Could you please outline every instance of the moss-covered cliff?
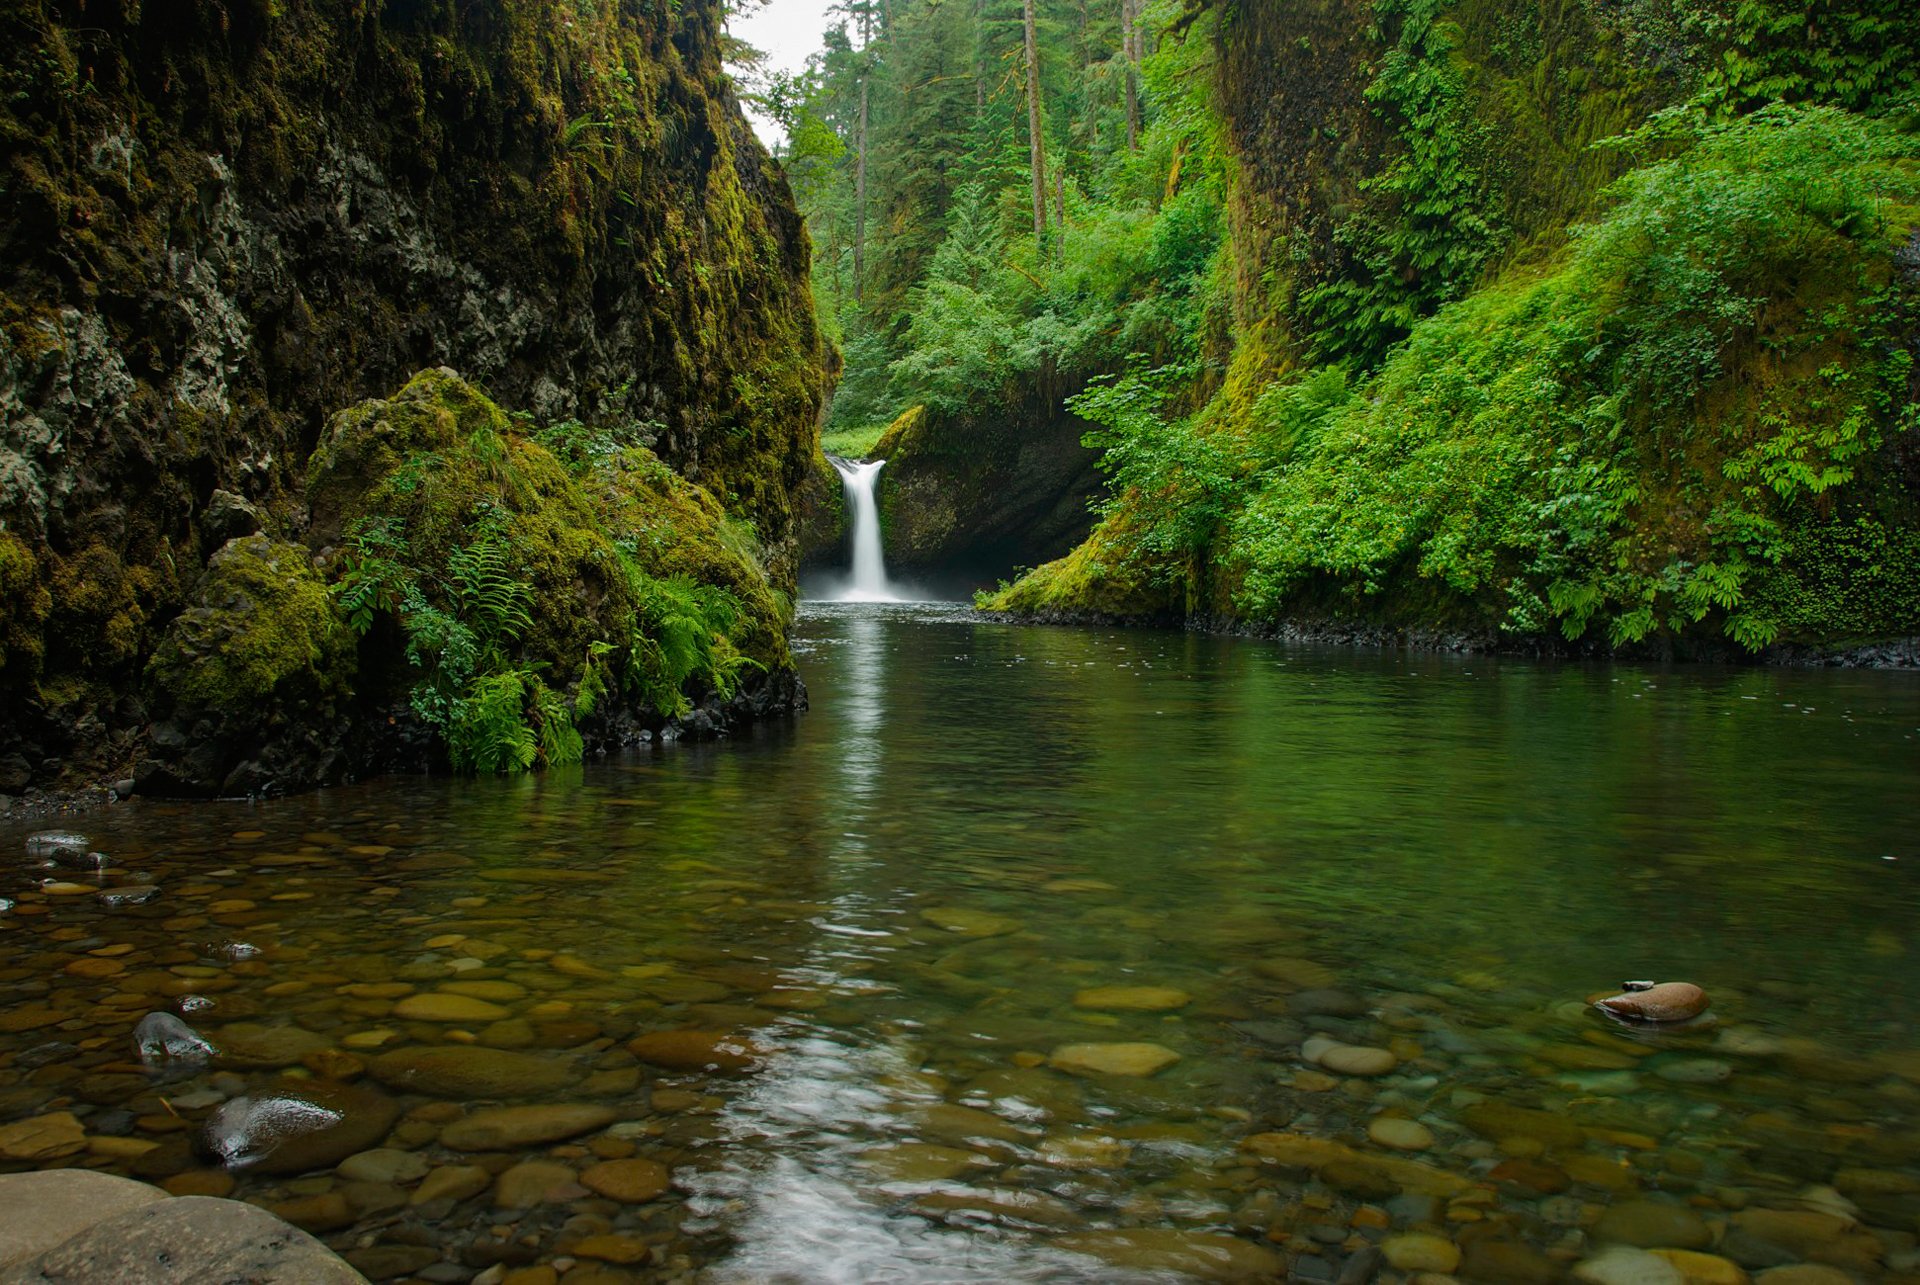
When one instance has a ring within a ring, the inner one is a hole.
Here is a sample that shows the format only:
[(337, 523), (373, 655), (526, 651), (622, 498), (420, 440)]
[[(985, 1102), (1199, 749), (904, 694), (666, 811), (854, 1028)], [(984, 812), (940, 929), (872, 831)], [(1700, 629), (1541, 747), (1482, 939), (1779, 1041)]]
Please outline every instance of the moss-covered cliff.
[(0, 26), (0, 492), (0, 791), (73, 771), (119, 770), (134, 761), (151, 715), (146, 674), (169, 622), (203, 593), (214, 551), (257, 530), (281, 541), (306, 535), (305, 468), (331, 413), (397, 388), (422, 367), (448, 365), (562, 437), (647, 449), (751, 529), (777, 589), (790, 588), (796, 557), (791, 496), (812, 457), (825, 362), (806, 287), (808, 245), (783, 179), (748, 131), (719, 66), (718, 3), (481, 3), (152, 4), (93, 2), (10, 5)]
[(1919, 136), (1911, 110), (1920, 32), (1885, 0), (1809, 5), (1546, 5), (1524, 0), (1316, 0), (1291, 6), (1188, 6), (1196, 33), (1215, 23), (1217, 105), (1232, 166), (1233, 325), (1218, 391), (1196, 412), (1160, 380), (1132, 376), (1080, 404), (1101, 425), (1119, 496), (1090, 544), (997, 597), (995, 606), (1045, 614), (1096, 612), (1464, 633), (1494, 644), (1755, 652), (1780, 642), (1830, 648), (1920, 632), (1920, 508), (1910, 440), (1920, 411)]

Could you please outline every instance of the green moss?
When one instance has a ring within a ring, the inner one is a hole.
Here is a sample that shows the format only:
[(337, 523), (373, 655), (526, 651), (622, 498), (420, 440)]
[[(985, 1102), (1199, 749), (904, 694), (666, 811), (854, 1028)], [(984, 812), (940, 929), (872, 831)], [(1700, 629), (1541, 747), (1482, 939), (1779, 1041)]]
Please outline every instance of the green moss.
[(1090, 616), (1157, 619), (1180, 616), (1186, 607), (1184, 587), (1164, 560), (1144, 555), (1124, 509), (1109, 515), (1084, 542), (1062, 558), (1032, 570), (998, 591), (979, 595), (977, 604), (984, 610), (1041, 616)]
[(173, 621), (148, 670), (155, 683), (180, 706), (236, 711), (267, 702), (342, 697), (351, 689), (355, 654), (354, 639), (304, 546), (255, 535), (227, 543), (211, 560), (195, 604)]
[[(456, 764), (487, 770), (578, 754), (571, 718), (589, 716), (608, 693), (675, 714), (711, 692), (728, 695), (744, 669), (785, 670), (791, 600), (771, 582), (753, 527), (641, 446), (567, 450), (565, 431), (514, 419), (449, 370), (424, 371), (393, 397), (337, 414), (310, 464), (317, 532), (345, 546), (335, 566), (340, 598), (360, 630), (391, 618), (407, 638), (414, 708), (447, 735)], [(523, 724), (502, 716), (517, 699), (527, 714)], [(542, 442), (561, 448), (572, 468)]]
[(44, 656), (43, 626), (52, 608), (52, 597), (40, 580), (41, 568), (31, 549), (14, 535), (0, 527), (0, 675), (9, 685), (31, 681), (38, 676)]

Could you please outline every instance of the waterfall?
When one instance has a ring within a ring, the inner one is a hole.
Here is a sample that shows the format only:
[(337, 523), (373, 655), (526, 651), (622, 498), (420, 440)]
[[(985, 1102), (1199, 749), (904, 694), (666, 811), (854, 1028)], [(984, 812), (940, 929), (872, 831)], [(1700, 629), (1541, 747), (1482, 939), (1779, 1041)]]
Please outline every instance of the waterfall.
[(842, 479), (853, 536), (852, 570), (840, 597), (840, 601), (897, 601), (886, 575), (875, 491), (878, 475), (885, 461), (856, 462), (829, 455), (830, 461)]

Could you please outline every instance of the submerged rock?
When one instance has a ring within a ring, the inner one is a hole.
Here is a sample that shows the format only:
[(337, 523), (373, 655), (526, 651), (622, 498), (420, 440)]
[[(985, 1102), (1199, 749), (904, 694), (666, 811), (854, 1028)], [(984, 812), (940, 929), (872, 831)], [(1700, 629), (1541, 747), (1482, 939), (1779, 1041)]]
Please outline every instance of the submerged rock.
[(1077, 1074), (1093, 1074), (1140, 1077), (1151, 1076), (1180, 1060), (1180, 1055), (1158, 1044), (1141, 1042), (1085, 1043), (1063, 1045), (1053, 1050), (1047, 1063), (1055, 1069)]
[(694, 1029), (681, 1029), (648, 1033), (629, 1042), (628, 1049), (641, 1061), (671, 1070), (740, 1071), (750, 1069), (767, 1056), (769, 1050), (749, 1038), (732, 1032)]
[(72, 859), (85, 857), (92, 849), (92, 842), (86, 835), (69, 831), (41, 831), (28, 836), (25, 842), (25, 849), (28, 856), (44, 860), (53, 860), (65, 863)]
[(1170, 987), (1150, 986), (1108, 986), (1085, 989), (1076, 993), (1073, 1003), (1076, 1007), (1099, 1010), (1145, 1011), (1149, 1012), (1174, 1010), (1189, 1005), (1193, 997), (1187, 992)]
[(1286, 1260), (1272, 1250), (1232, 1236), (1167, 1228), (1133, 1228), (1072, 1233), (1053, 1239), (1053, 1247), (1099, 1259), (1117, 1268), (1153, 1272), (1174, 1272), (1210, 1281), (1264, 1281), (1280, 1279), (1286, 1275)]
[(146, 904), (161, 895), (161, 886), (154, 885), (139, 885), (99, 890), (96, 895), (98, 902), (110, 909), (118, 909)]
[(204, 1157), (234, 1170), (251, 1170), (265, 1174), (290, 1174), (331, 1167), (348, 1156), (366, 1150), (385, 1137), (400, 1113), (399, 1105), (381, 1094), (362, 1087), (323, 1083), (286, 1084), (269, 1094), (231, 1099), (207, 1120), (195, 1138), (195, 1149)]
[(508, 1150), (563, 1140), (603, 1128), (618, 1118), (618, 1113), (610, 1108), (590, 1105), (555, 1104), (551, 1105), (483, 1109), (450, 1124), (440, 1135), (441, 1145), (456, 1151), (483, 1151)]
[(459, 1099), (516, 1098), (537, 1096), (563, 1089), (579, 1079), (579, 1072), (568, 1064), (533, 1054), (489, 1048), (450, 1045), (403, 1048), (379, 1055), (368, 1062), (367, 1071), (376, 1081), (395, 1089)]
[(202, 1066), (216, 1054), (215, 1046), (178, 1017), (168, 1013), (156, 1012), (143, 1017), (134, 1030), (132, 1038), (135, 1054), (143, 1064), (152, 1069)]

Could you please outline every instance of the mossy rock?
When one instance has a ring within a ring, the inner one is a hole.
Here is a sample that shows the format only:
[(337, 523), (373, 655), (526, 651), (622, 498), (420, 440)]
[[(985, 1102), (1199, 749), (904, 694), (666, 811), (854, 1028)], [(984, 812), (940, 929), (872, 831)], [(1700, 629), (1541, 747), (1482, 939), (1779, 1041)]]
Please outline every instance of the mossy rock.
[(230, 708), (292, 697), (337, 698), (351, 689), (354, 643), (338, 609), (315, 570), (307, 547), (258, 534), (231, 540), (213, 555), (195, 604), (173, 621), (149, 669), (154, 679), (176, 701), (201, 707)]
[(191, 605), (172, 622), (147, 670), (158, 717), (138, 776), (144, 790), (167, 793), (261, 793), (336, 780), (348, 767), (345, 748), (346, 714), (356, 675), (356, 641), (303, 546), (258, 534), (230, 540), (215, 553)]
[[(420, 708), (420, 682), (438, 682), (434, 653), (409, 666), (401, 655), (428, 616), (465, 622), (455, 563), (485, 544), (495, 550), (499, 583), (524, 603), (524, 619), (479, 643), (490, 671), (523, 673), (535, 703), (558, 694), (581, 722), (590, 744), (618, 743), (610, 722), (632, 731), (733, 695), (731, 673), (755, 689), (792, 683), (786, 636), (791, 600), (775, 587), (753, 528), (646, 448), (569, 424), (546, 426), (506, 412), (449, 369), (422, 371), (393, 397), (364, 403), (334, 416), (309, 464), (314, 533), (340, 591), (350, 596), (376, 574), (391, 586), (366, 598), (365, 693), (373, 702)], [(458, 707), (466, 679), (441, 692)], [(724, 724), (724, 710), (708, 710), (708, 724)], [(722, 603), (705, 616), (688, 605)], [(708, 659), (689, 661), (690, 648)]]
[(0, 680), (11, 684), (31, 680), (38, 676), (44, 656), (43, 626), (52, 608), (51, 596), (41, 580), (41, 567), (31, 548), (10, 533), (0, 528)]

